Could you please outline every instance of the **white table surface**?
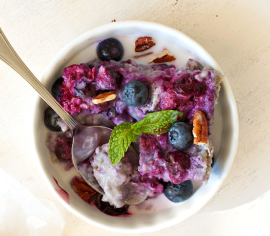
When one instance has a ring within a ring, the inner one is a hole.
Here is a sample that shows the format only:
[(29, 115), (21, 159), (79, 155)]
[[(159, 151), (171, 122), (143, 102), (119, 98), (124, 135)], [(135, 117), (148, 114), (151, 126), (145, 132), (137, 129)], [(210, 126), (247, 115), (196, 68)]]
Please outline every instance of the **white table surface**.
[[(83, 33), (95, 27), (112, 21), (139, 20), (154, 21), (180, 30), (200, 43), (218, 62), (228, 79), (235, 97), (238, 108), (240, 127), (238, 150), (230, 173), (219, 192), (210, 200), (206, 206), (193, 216), (173, 227), (153, 233), (147, 233), (142, 235), (208, 235), (254, 235), (252, 230), (257, 229), (258, 235), (270, 235), (269, 215), (270, 209), (270, 198), (266, 197), (252, 203), (252, 207), (241, 206), (262, 197), (270, 189), (270, 114), (269, 110), (270, 90), (270, 0), (168, 0), (164, 1), (154, 0), (82, 0), (78, 1), (72, 0), (0, 0), (0, 26), (17, 52), (35, 75), (39, 76), (44, 72), (47, 65), (66, 44)], [(35, 156), (28, 151), (35, 148), (28, 135), (32, 127), (29, 117), (33, 110), (33, 99), (35, 92), (21, 77), (4, 63), (0, 60), (0, 167), (32, 192), (35, 196), (45, 198), (55, 203), (66, 223), (62, 235), (104, 235), (121, 236), (125, 234), (112, 233), (88, 224), (66, 210), (53, 196), (45, 184), (35, 163)], [(250, 220), (246, 224), (240, 221), (243, 216)], [(254, 224), (247, 224), (251, 220)]]

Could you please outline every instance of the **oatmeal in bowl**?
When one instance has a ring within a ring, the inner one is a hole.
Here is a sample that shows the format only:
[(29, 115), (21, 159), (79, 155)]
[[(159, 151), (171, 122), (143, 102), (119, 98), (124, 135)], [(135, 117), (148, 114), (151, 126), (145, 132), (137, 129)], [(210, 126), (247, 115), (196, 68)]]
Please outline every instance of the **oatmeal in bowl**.
[[(205, 50), (186, 36), (177, 31), (155, 23), (129, 22), (121, 22), (102, 26), (83, 35), (66, 47), (51, 64), (42, 79), (54, 96), (66, 111), (83, 125), (101, 125), (113, 129), (109, 141), (97, 147), (94, 153), (88, 156), (78, 164), (78, 171), (95, 179), (104, 191), (103, 196), (88, 186), (73, 166), (71, 153), (72, 133), (58, 116), (39, 99), (35, 125), (41, 127), (39, 132), (35, 134), (40, 164), (49, 186), (60, 200), (69, 210), (88, 222), (114, 231), (131, 232), (143, 232), (156, 230), (178, 223), (198, 210), (213, 196), (226, 176), (232, 163), (236, 147), (233, 141), (233, 131), (237, 131), (237, 126), (234, 122), (235, 104), (227, 81), (217, 64)], [(220, 147), (221, 139), (232, 152), (223, 152), (224, 146)], [(224, 122), (229, 123), (231, 128), (223, 132)], [(86, 139), (84, 145), (87, 151), (87, 146), (91, 145), (91, 140)], [(222, 120), (224, 108), (226, 112), (226, 121)], [(225, 104), (230, 103), (230, 110)]]

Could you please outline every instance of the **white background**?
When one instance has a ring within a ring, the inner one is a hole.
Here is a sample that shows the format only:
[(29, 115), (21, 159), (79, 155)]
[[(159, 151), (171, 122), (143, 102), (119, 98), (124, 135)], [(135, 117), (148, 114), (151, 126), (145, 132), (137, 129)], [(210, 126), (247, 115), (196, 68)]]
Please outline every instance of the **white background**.
[[(188, 219), (171, 228), (144, 235), (208, 235), (270, 235), (269, 215), (270, 209), (270, 200), (269, 193), (262, 197), (270, 188), (270, 115), (269, 108), (270, 94), (270, 0), (169, 0), (165, 1), (153, 0), (98, 0), (63, 1), (57, 0), (0, 0), (0, 26), (17, 52), (36, 76), (41, 75), (52, 58), (69, 42), (83, 33), (95, 27), (112, 21), (139, 20), (154, 21), (180, 30), (201, 44), (217, 61), (227, 77), (235, 97), (239, 114), (240, 132), (238, 149), (231, 172), (220, 190), (210, 202), (200, 211)], [(35, 196), (47, 199), (55, 203), (66, 223), (63, 235), (94, 235), (107, 236), (108, 231), (89, 225), (67, 211), (53, 196), (49, 191), (36, 166), (35, 157), (29, 150), (34, 148), (29, 135), (33, 126), (30, 122), (29, 116), (33, 114), (33, 99), (36, 95), (34, 90), (15, 72), (0, 60), (0, 168), (12, 176), (32, 192)], [(109, 233), (118, 236), (125, 235), (118, 233)], [(252, 203), (241, 206), (255, 200), (260, 199)]]

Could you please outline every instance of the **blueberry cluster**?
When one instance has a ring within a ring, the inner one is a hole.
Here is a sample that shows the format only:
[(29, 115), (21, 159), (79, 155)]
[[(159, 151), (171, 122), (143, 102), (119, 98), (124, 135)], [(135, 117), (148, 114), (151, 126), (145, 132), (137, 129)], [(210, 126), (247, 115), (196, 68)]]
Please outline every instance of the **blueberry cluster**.
[[(143, 82), (135, 80), (130, 82), (125, 85), (122, 91), (122, 96), (123, 100), (128, 106), (137, 107), (141, 106), (147, 102), (148, 98), (148, 88)], [(98, 58), (104, 61), (108, 61), (112, 60), (119, 61), (121, 60), (124, 54), (124, 50), (123, 46), (120, 41), (114, 38), (109, 38), (100, 42), (97, 47), (97, 52)]]

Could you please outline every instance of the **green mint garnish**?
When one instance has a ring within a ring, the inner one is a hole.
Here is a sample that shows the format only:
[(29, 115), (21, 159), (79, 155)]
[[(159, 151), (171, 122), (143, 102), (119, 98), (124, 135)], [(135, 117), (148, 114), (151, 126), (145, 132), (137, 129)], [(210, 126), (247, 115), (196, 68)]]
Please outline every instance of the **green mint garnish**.
[(131, 143), (132, 142), (136, 141), (137, 137), (138, 139), (138, 134), (135, 134), (132, 128), (133, 124), (134, 123), (122, 123), (115, 127), (114, 128), (111, 134), (109, 142), (109, 147), (108, 152), (111, 162), (113, 165), (118, 163), (124, 155)]
[(167, 110), (165, 111), (161, 111), (147, 114), (147, 116), (139, 122), (135, 123), (122, 123), (114, 128), (110, 136), (108, 153), (112, 164), (116, 164), (124, 157), (125, 153), (132, 142), (136, 141), (136, 140), (141, 133), (146, 133), (150, 134), (157, 135), (168, 132), (172, 124), (173, 124), (179, 119), (183, 117), (183, 112), (178, 111), (174, 110)]
[(176, 122), (178, 118), (182, 118), (183, 114), (182, 112), (174, 110), (164, 110), (166, 111), (161, 111), (147, 114), (147, 116), (139, 122), (134, 124), (133, 123), (133, 128), (137, 134), (144, 133), (146, 133), (156, 135), (160, 135), (160, 134), (168, 132), (172, 124)]

